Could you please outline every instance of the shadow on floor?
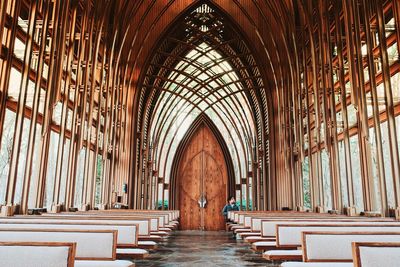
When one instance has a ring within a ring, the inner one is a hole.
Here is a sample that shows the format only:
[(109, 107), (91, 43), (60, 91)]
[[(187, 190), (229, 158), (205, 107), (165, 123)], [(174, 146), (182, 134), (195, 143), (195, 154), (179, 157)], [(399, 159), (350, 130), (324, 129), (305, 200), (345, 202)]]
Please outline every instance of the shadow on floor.
[(261, 255), (256, 253), (250, 249), (249, 244), (236, 240), (230, 232), (220, 231), (213, 232), (211, 231), (176, 231), (158, 246), (157, 250), (151, 252), (150, 256), (144, 260), (135, 261), (136, 266), (207, 266), (205, 267), (218, 266), (224, 267), (233, 266), (279, 266), (279, 263), (270, 263), (263, 259)]

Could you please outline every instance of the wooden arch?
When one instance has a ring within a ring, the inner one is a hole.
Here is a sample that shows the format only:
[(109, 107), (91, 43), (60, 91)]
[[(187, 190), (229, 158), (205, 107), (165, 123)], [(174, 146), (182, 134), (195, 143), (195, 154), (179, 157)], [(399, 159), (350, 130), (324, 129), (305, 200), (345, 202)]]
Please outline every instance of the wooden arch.
[(177, 190), (179, 190), (177, 186), (179, 182), (178, 171), (179, 165), (183, 152), (187, 146), (192, 137), (196, 132), (198, 128), (205, 124), (212, 132), (215, 136), (218, 142), (222, 149), (227, 167), (228, 173), (228, 195), (234, 195), (235, 189), (234, 169), (230, 153), (226, 144), (223, 137), (217, 127), (209, 117), (205, 114), (201, 113), (192, 124), (184, 136), (180, 143), (178, 147), (172, 164), (171, 172), (171, 176), (169, 191), (169, 208), (175, 209), (179, 205), (176, 198)]

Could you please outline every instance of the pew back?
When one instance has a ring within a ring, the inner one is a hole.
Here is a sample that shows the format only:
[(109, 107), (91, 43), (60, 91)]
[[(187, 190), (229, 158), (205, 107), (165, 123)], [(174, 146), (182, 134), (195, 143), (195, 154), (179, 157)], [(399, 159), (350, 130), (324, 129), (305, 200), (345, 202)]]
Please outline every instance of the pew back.
[(122, 220), (106, 219), (84, 218), (57, 217), (32, 216), (17, 216), (19, 217), (0, 218), (0, 223), (7, 222), (11, 222), (18, 223), (22, 222), (39, 223), (66, 223), (68, 222), (72, 224), (95, 224), (93, 225), (102, 224), (106, 224), (129, 225), (138, 225), (139, 228), (138, 231), (139, 236), (146, 236), (150, 235), (150, 224), (149, 220), (145, 219), (134, 219), (136, 220), (130, 219)]
[(39, 222), (35, 223), (29, 222), (0, 222), (0, 229), (56, 229), (79, 230), (117, 230), (117, 245), (120, 247), (138, 247), (138, 225), (129, 225), (119, 224), (121, 225), (113, 224), (73, 224), (73, 222), (53, 223)]
[(117, 230), (75, 230), (53, 229), (0, 229), (0, 240), (7, 242), (71, 242), (76, 243), (76, 260), (116, 260)]
[(30, 266), (53, 267), (73, 267), (74, 265), (76, 243), (66, 243), (54, 242), (50, 243), (46, 242), (0, 242), (0, 260), (1, 266), (23, 267)]
[(392, 225), (360, 224), (355, 224), (327, 224), (311, 225), (313, 224), (305, 225), (298, 224), (296, 225), (277, 225), (277, 231), (278, 233), (276, 241), (277, 241), (277, 247), (287, 247), (300, 246), (302, 239), (302, 232), (318, 231), (331, 232), (372, 232), (370, 231), (379, 232), (400, 232), (400, 225)]
[(352, 245), (353, 255), (353, 259), (354, 267), (374, 267), (379, 266), (394, 267), (399, 266), (400, 260), (400, 243), (398, 242), (395, 243), (391, 242), (353, 242)]
[(351, 262), (353, 258), (352, 255), (352, 242), (400, 242), (400, 232), (381, 232), (369, 231), (367, 232), (303, 232), (302, 244), (303, 250), (303, 261), (308, 262)]

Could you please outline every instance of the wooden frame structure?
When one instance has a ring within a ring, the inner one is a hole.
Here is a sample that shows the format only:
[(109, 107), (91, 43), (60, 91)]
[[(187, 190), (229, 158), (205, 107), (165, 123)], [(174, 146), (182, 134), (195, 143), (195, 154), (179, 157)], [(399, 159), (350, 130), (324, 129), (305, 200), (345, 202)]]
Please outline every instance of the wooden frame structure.
[[(232, 132), (237, 132), (234, 149), (245, 151), (231, 157), (243, 166), (235, 186), (241, 200), (253, 200), (245, 205), (247, 209), (266, 210), (301, 207), (343, 210), (348, 207), (356, 207), (358, 211), (377, 211), (387, 216), (400, 202), (399, 132), (400, 122), (399, 44), (400, 4), (395, 0), (326, 1), (300, 0), (265, 1), (181, 0), (166, 1), (20, 0), (3, 0), (0, 7), (0, 204), (20, 205), (22, 214), (30, 208), (62, 204), (67, 208), (84, 204), (96, 205), (121, 202), (138, 209), (157, 209), (157, 201), (169, 198), (158, 196), (158, 187), (164, 192), (169, 190), (165, 172), (161, 170), (159, 156), (170, 149), (160, 149), (171, 126), (167, 114), (157, 113), (162, 99), (168, 93), (197, 108), (201, 100), (222, 108), (215, 114), (227, 117), (235, 125)], [(225, 97), (217, 94), (232, 85), (222, 83), (219, 77), (209, 80), (217, 83), (218, 92), (200, 93), (199, 74), (212, 73), (184, 57), (191, 51), (197, 51), (198, 59), (206, 53), (197, 50), (201, 40), (209, 40), (207, 47), (218, 52), (232, 68), (223, 75), (236, 75), (232, 83), (240, 88), (237, 93), (243, 96), (252, 119), (248, 119), (242, 106), (232, 103), (235, 93)], [(179, 68), (181, 62), (186, 62), (186, 68), (198, 69), (179, 82), (179, 92), (165, 86), (186, 71)], [(167, 111), (180, 107), (177, 100), (166, 103)], [(190, 82), (197, 82), (196, 91), (190, 91)], [(210, 8), (212, 12), (195, 12), (202, 8)], [(211, 22), (209, 32), (200, 29)]]

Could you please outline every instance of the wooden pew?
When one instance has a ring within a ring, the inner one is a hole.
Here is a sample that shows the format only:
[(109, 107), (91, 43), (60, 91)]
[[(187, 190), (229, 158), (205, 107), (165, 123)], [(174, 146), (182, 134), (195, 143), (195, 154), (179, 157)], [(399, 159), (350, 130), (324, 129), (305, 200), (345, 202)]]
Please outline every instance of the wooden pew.
[[(400, 224), (394, 224), (382, 225), (370, 224), (366, 225), (360, 224), (330, 224), (308, 225), (277, 225), (277, 232), (278, 234), (275, 248), (271, 244), (271, 249), (262, 254), (268, 260), (301, 260), (299, 253), (296, 249), (301, 246), (302, 236), (302, 232), (307, 231), (307, 232), (314, 231), (337, 232), (339, 231), (344, 232), (352, 232), (356, 231), (359, 232), (364, 231), (369, 232), (373, 231), (378, 232), (383, 232), (387, 231), (394, 232), (400, 231)], [(277, 249), (277, 251), (273, 250)]]
[(381, 266), (390, 267), (395, 267), (399, 266), (400, 260), (400, 242), (352, 242), (353, 261), (354, 267), (377, 267)]
[(88, 267), (94, 266), (98, 267), (102, 266), (115, 267), (130, 267), (134, 265), (131, 261), (121, 260), (117, 260), (117, 230), (74, 230), (52, 229), (0, 229), (0, 240), (7, 242), (13, 242), (17, 241), (22, 242), (72, 242), (76, 243), (75, 267), (79, 267), (83, 266)]
[(150, 236), (150, 221), (147, 219), (134, 219), (128, 218), (130, 219), (113, 218), (111, 219), (107, 218), (103, 218), (87, 217), (83, 218), (75, 217), (67, 217), (63, 216), (57, 217), (35, 216), (13, 216), (15, 217), (0, 218), (0, 222), (16, 222), (27, 221), (35, 223), (37, 222), (60, 223), (69, 221), (73, 223), (91, 223), (100, 224), (105, 223), (103, 224), (112, 223), (118, 224), (139, 225), (139, 237), (144, 236)]
[(304, 267), (315, 266), (316, 263), (320, 266), (331, 266), (331, 264), (336, 264), (341, 263), (341, 266), (353, 266), (352, 242), (400, 242), (400, 232), (372, 232), (303, 232), (303, 262), (285, 262), (280, 266), (287, 267)]
[[(257, 241), (252, 244), (252, 249), (256, 251), (261, 251), (277, 249), (276, 243), (273, 238), (277, 238), (277, 225), (317, 225), (322, 224), (327, 225), (352, 224), (367, 225), (371, 223), (378, 224), (389, 224), (400, 225), (399, 222), (393, 221), (378, 221), (370, 220), (364, 221), (356, 219), (357, 220), (347, 219), (309, 219), (307, 220), (303, 218), (299, 220), (295, 219), (281, 219), (275, 220), (273, 219), (263, 220), (260, 222), (262, 223), (261, 236), (266, 239), (262, 241)], [(298, 234), (298, 238), (300, 242), (300, 237)], [(293, 247), (289, 247), (289, 249), (293, 249)], [(288, 249), (287, 247), (283, 249)]]
[(48, 214), (36, 216), (34, 215), (26, 216), (28, 215), (18, 215), (11, 217), (16, 219), (21, 218), (31, 218), (54, 219), (58, 219), (91, 220), (113, 220), (118, 221), (125, 220), (123, 221), (136, 220), (145, 220), (149, 221), (148, 228), (149, 226), (149, 233), (158, 232), (159, 230), (159, 217), (143, 216), (132, 216), (130, 215), (126, 216), (104, 215), (98, 215), (82, 214), (70, 213), (66, 214), (62, 213), (60, 214)]
[(357, 221), (366, 219), (362, 217), (354, 218), (350, 218), (346, 216), (339, 216), (341, 217), (329, 215), (328, 214), (324, 215), (317, 214), (312, 216), (299, 216), (301, 215), (295, 217), (291, 216), (277, 217), (279, 216), (260, 217), (259, 215), (255, 216), (251, 216), (245, 217), (245, 226), (250, 225), (251, 233), (238, 233), (243, 237), (245, 242), (252, 243), (259, 241), (267, 241), (276, 235), (266, 236), (268, 235), (262, 236), (261, 232), (262, 228), (262, 222), (265, 221), (308, 221), (331, 220)]
[(65, 223), (74, 224), (81, 224), (104, 225), (137, 225), (138, 229), (138, 247), (145, 249), (155, 249), (157, 246), (156, 240), (157, 241), (163, 240), (160, 236), (151, 235), (150, 228), (150, 223), (148, 219), (139, 219), (125, 218), (127, 219), (116, 218), (110, 219), (102, 217), (103, 218), (85, 217), (85, 218), (66, 216), (59, 217), (33, 216), (15, 216), (17, 217), (0, 218), (0, 223), (30, 223), (34, 224), (43, 223), (48, 223), (61, 224)]
[[(167, 229), (161, 228), (165, 230), (165, 231), (160, 230), (160, 228), (160, 224), (162, 228), (164, 225), (164, 216), (148, 215), (135, 215), (127, 214), (119, 215), (118, 213), (114, 214), (100, 214), (85, 212), (81, 213), (75, 212), (70, 213), (49, 214), (37, 216), (43, 218), (62, 218), (79, 219), (112, 220), (149, 220), (149, 234), (143, 234), (141, 231), (140, 235), (139, 240), (144, 241), (149, 241), (151, 242), (140, 242), (144, 245), (155, 245), (151, 241), (162, 241), (163, 237), (167, 237), (171, 229)], [(20, 216), (14, 216), (17, 218)], [(27, 217), (33, 217), (32, 215)]]
[(47, 242), (0, 242), (0, 262), (1, 266), (24, 267), (30, 266), (53, 267), (73, 267), (75, 259), (76, 243)]
[(175, 229), (178, 224), (179, 224), (178, 219), (179, 221), (179, 211), (173, 210), (140, 210), (122, 209), (120, 210), (113, 209), (109, 210), (93, 210), (87, 211), (91, 213), (104, 214), (122, 214), (143, 215), (149, 214), (158, 215), (162, 215), (166, 216), (166, 225), (164, 226), (172, 227)]
[(95, 216), (116, 217), (114, 216), (123, 217), (129, 217), (158, 218), (158, 229), (152, 232), (152, 234), (160, 235), (165, 236), (174, 229), (176, 229), (177, 225), (171, 223), (170, 218), (170, 214), (166, 213), (144, 212), (113, 212), (99, 211), (96, 210), (92, 211), (83, 212), (65, 213), (61, 213), (58, 215), (72, 214), (72, 215)]
[[(139, 245), (138, 238), (138, 225), (114, 224), (93, 224), (88, 223), (84, 224), (75, 224), (71, 221), (60, 223), (51, 223), (41, 222), (37, 223), (27, 222), (22, 221), (17, 223), (13, 222), (0, 222), (0, 229), (57, 229), (80, 230), (117, 230), (117, 248), (134, 248), (137, 250), (132, 250), (131, 254), (133, 258), (139, 258), (141, 259), (146, 257), (149, 255), (147, 250), (137, 248), (144, 248)], [(135, 254), (132, 252), (136, 252)]]

